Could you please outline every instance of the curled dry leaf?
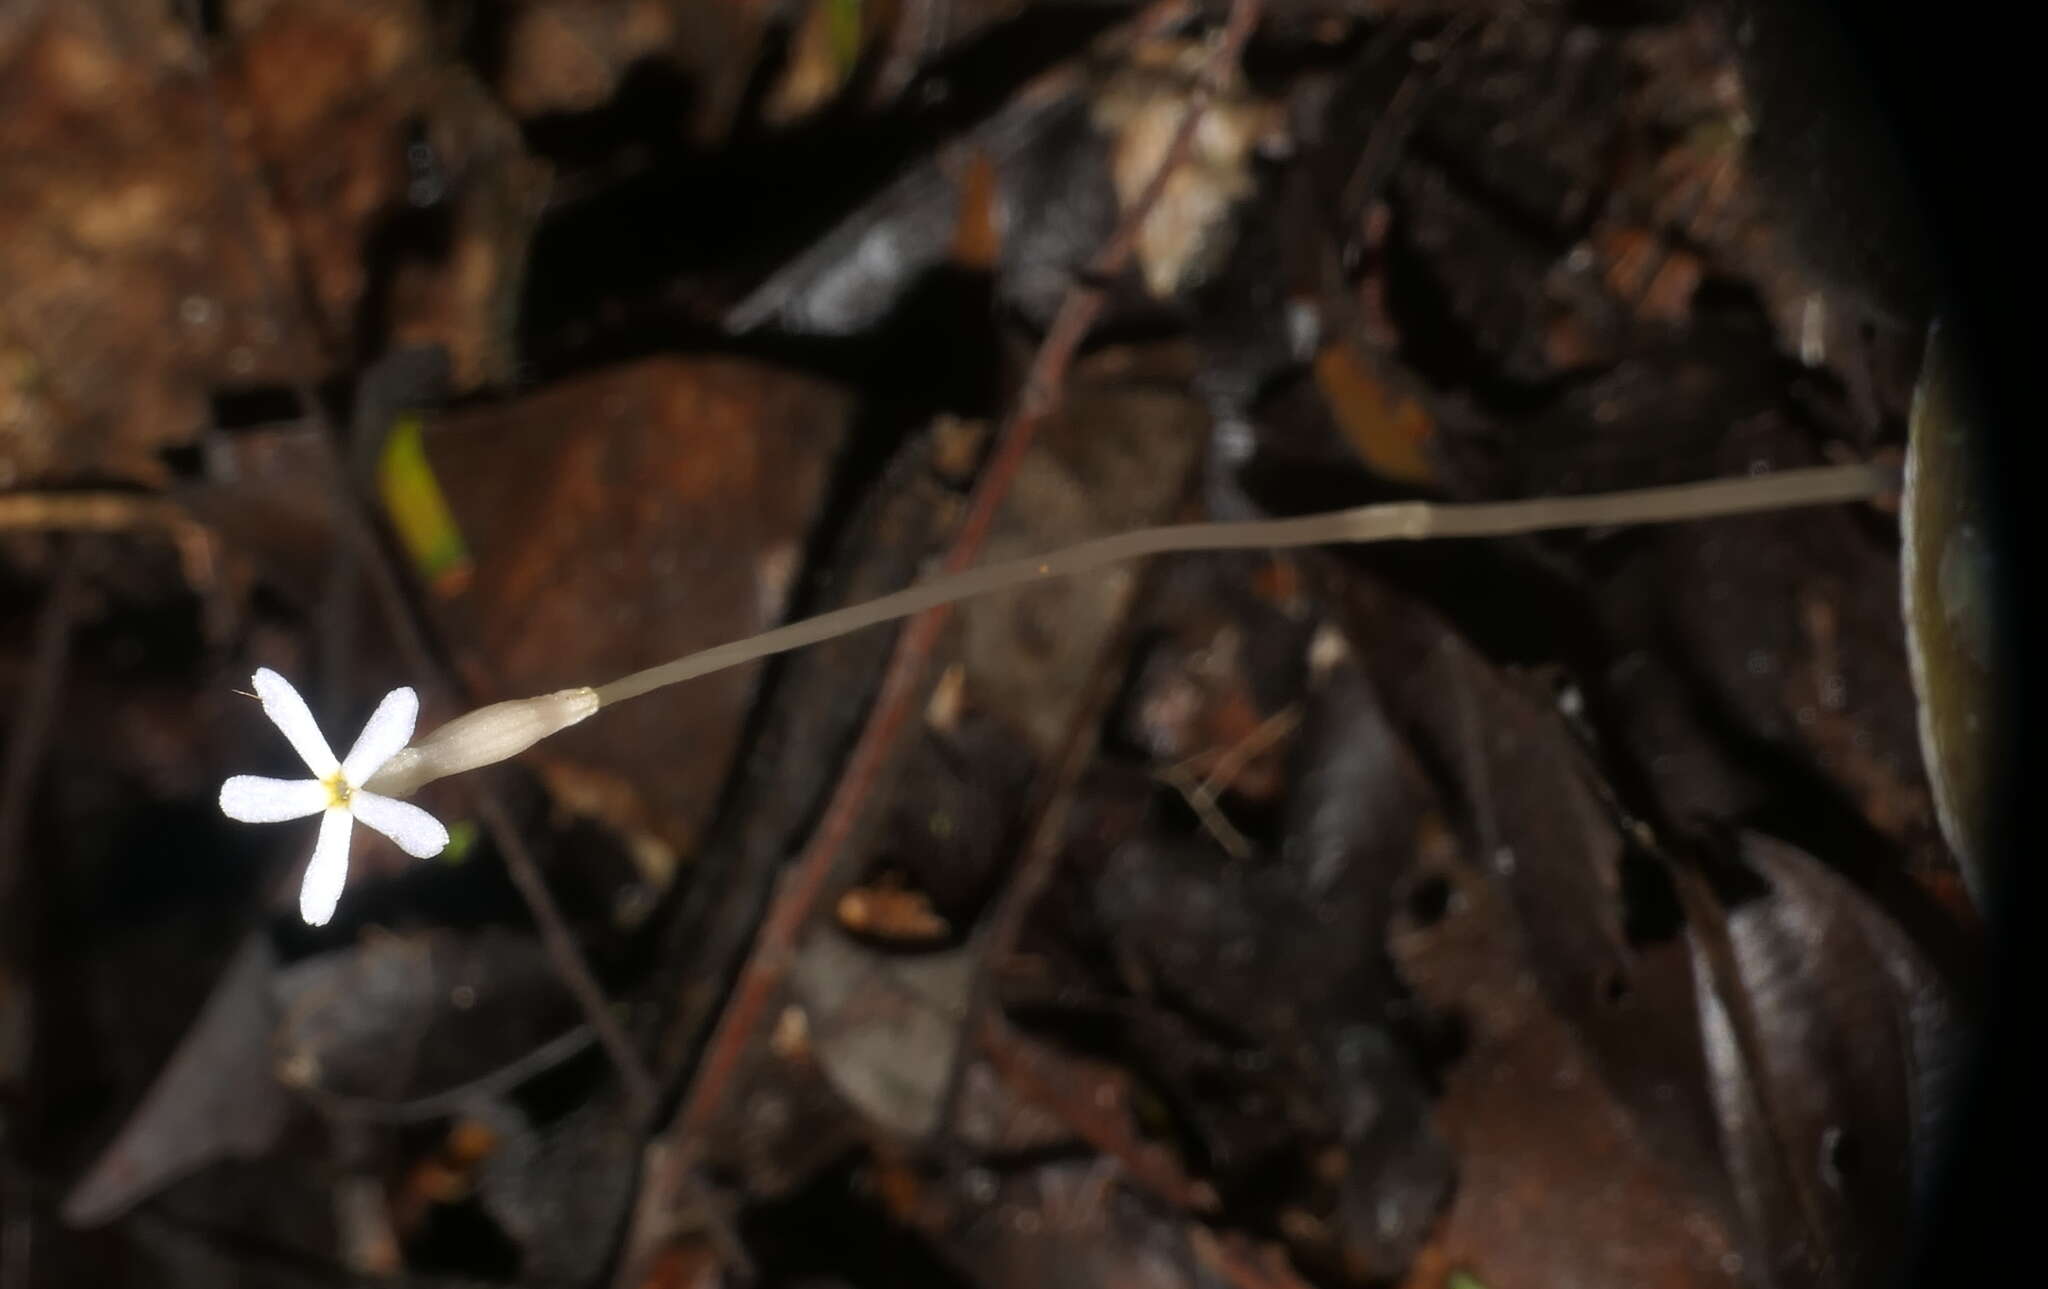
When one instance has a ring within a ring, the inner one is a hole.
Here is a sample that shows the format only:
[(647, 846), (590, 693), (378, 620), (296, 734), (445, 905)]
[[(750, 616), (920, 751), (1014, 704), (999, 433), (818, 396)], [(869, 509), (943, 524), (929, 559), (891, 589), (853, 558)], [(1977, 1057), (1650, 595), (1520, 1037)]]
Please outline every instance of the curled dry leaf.
[(1953, 849), (1974, 897), (1981, 905), (1988, 892), (1991, 848), (1987, 836), (1999, 758), (2007, 749), (2010, 699), (2001, 659), (2003, 607), (1996, 601), (2000, 586), (1991, 529), (1986, 511), (1981, 409), (1951, 328), (1932, 328), (1912, 412), (1902, 519), (1902, 587), (1912, 679), (1918, 699), (1920, 742), (1942, 832)]
[(839, 925), (849, 932), (895, 942), (912, 944), (942, 940), (951, 933), (951, 926), (933, 908), (930, 898), (919, 891), (886, 884), (853, 888), (840, 897), (835, 909)]
[[(1284, 117), (1279, 106), (1248, 93), (1233, 67), (1229, 81), (1216, 87), (1197, 130), (1189, 158), (1169, 176), (1164, 192), (1138, 234), (1137, 257), (1148, 290), (1158, 298), (1169, 298), (1212, 272), (1226, 246), (1232, 209), (1253, 192), (1251, 161), (1256, 151), (1282, 146)], [(1111, 138), (1110, 170), (1120, 204), (1126, 209), (1135, 204), (1166, 156), (1208, 61), (1208, 47), (1197, 42), (1161, 41), (1141, 45), (1095, 94), (1090, 111), (1096, 127)]]
[[(1817, 1284), (1861, 1285), (1901, 1264), (1961, 1073), (1963, 1017), (1953, 990), (1894, 922), (1857, 889), (1802, 851), (1765, 836), (1744, 836), (1740, 855), (1768, 885), (1766, 894), (1731, 907), (1724, 922), (1736, 979), (1716, 973), (1709, 930), (1693, 932), (1700, 990), (1699, 1013), (1725, 1158), (1736, 1196), (1775, 1269)], [(1753, 1042), (1744, 1042), (1737, 1026), (1752, 1026)]]

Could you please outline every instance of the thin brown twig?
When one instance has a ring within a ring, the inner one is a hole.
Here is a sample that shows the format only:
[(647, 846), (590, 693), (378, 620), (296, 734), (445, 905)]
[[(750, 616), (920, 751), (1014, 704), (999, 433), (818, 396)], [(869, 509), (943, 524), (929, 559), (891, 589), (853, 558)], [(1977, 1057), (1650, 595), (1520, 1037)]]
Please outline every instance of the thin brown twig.
[(999, 1014), (982, 1017), (974, 1033), (975, 1043), (1006, 1083), (1028, 1101), (1052, 1113), (1087, 1144), (1118, 1164), (1135, 1184), (1167, 1203), (1191, 1213), (1215, 1213), (1220, 1201), (1213, 1186), (1189, 1175), (1171, 1149), (1141, 1137), (1132, 1124), (1127, 1093), (1118, 1083), (1105, 1081), (1080, 1088), (1051, 1051), (1016, 1030)]
[[(1225, 70), (1232, 66), (1258, 19), (1262, 0), (1233, 0), (1228, 15), (1209, 52), (1200, 77), (1160, 163), (1077, 285), (1067, 293), (1030, 369), (1013, 422), (1034, 425), (1057, 406), (1063, 394), (1066, 373), (1083, 340), (1104, 307), (1105, 295), (1101, 285), (1120, 277), (1135, 251), (1137, 240), (1172, 177), (1188, 155), (1202, 116), (1216, 93)], [(1013, 474), (1031, 435), (1006, 434), (988, 471), (992, 475), (1003, 465)], [(984, 531), (994, 518), (992, 506), (981, 522)], [(971, 557), (954, 565), (961, 568), (972, 562)]]
[(1229, 789), (1251, 759), (1264, 753), (1275, 743), (1291, 734), (1300, 724), (1302, 707), (1297, 703), (1290, 704), (1264, 721), (1221, 753), (1215, 764), (1200, 782), (1200, 789), (1212, 798)]
[(15, 492), (0, 494), (0, 529), (66, 530), (117, 532), (194, 522), (169, 500), (149, 493), (117, 491)]
[(1177, 790), (1220, 844), (1236, 859), (1243, 860), (1252, 854), (1252, 844), (1220, 808), (1220, 795), (1229, 788), (1248, 762), (1295, 729), (1301, 717), (1298, 704), (1288, 705), (1218, 754), (1210, 770), (1198, 781), (1194, 776), (1194, 768), (1208, 753), (1198, 753), (1159, 773), (1160, 779)]
[(1235, 860), (1249, 859), (1254, 848), (1249, 838), (1231, 822), (1212, 793), (1183, 767), (1175, 766), (1160, 772), (1157, 777), (1178, 792), (1187, 805), (1195, 812), (1205, 831)]
[[(701, 1134), (721, 1104), (750, 1039), (777, 994), (793, 958), (796, 941), (822, 897), (874, 793), (874, 786), (918, 702), (926, 667), (951, 612), (942, 605), (909, 621), (895, 647), (871, 716), (812, 837), (772, 905), (698, 1073), (669, 1132), (683, 1137)], [(1059, 402), (1071, 362), (1104, 303), (1099, 283), (1118, 277), (1132, 256), (1139, 230), (1187, 152), (1219, 70), (1235, 59), (1257, 18), (1258, 0), (1234, 0), (1228, 21), (1211, 52), (1202, 87), (1190, 103), (1162, 163), (1078, 285), (1068, 293), (1033, 362), (1018, 403), (1008, 419), (942, 569), (955, 574), (974, 564), (1038, 427)]]
[(177, 554), (182, 575), (195, 592), (203, 593), (211, 587), (218, 562), (214, 532), (171, 499), (147, 493), (114, 491), (80, 491), (76, 492), (20, 492), (0, 494), (0, 530), (64, 531), (106, 533), (160, 530), (167, 535)]
[[(717, 1114), (762, 1021), (778, 996), (794, 958), (797, 941), (833, 880), (912, 712), (920, 708), (925, 672), (951, 611), (940, 605), (909, 621), (896, 643), (870, 716), (816, 829), (772, 903), (680, 1109), (663, 1134), (668, 1147), (662, 1157), (682, 1168), (690, 1156), (678, 1146), (700, 1136)], [(1233, 0), (1229, 15), (1210, 52), (1201, 79), (1159, 167), (1079, 281), (1068, 292), (1033, 361), (1016, 404), (1007, 419), (942, 568), (948, 573), (963, 571), (977, 561), (998, 510), (1042, 421), (1059, 404), (1070, 365), (1105, 303), (1101, 284), (1119, 277), (1131, 260), (1140, 230), (1191, 147), (1195, 131), (1224, 69), (1232, 65), (1256, 23), (1260, 0)], [(631, 1284), (650, 1249), (646, 1228), (630, 1232), (618, 1283)], [(649, 1178), (660, 1189), (676, 1191), (675, 1178)]]
[[(936, 160), (941, 171), (959, 168), (976, 155), (985, 156), (999, 167), (1015, 156), (1025, 138), (1034, 136), (1044, 113), (1068, 102), (1087, 89), (1091, 62), (1112, 62), (1183, 25), (1195, 9), (1194, 0), (1152, 0), (1092, 43), (1087, 58), (1067, 60), (1028, 80), (1012, 94), (1007, 105), (964, 137), (941, 147)], [(912, 168), (769, 277), (726, 313), (722, 325), (733, 334), (751, 331), (783, 313), (803, 286), (820, 272), (855, 254), (869, 232), (907, 207), (927, 199), (932, 176), (926, 166)]]
[(316, 1083), (299, 1084), (294, 1089), (331, 1118), (386, 1124), (411, 1124), (441, 1118), (502, 1095), (546, 1071), (557, 1067), (588, 1049), (595, 1037), (587, 1024), (580, 1024), (477, 1077), (446, 1089), (403, 1100), (390, 1100), (332, 1092)]
[(1274, 1250), (1256, 1251), (1238, 1234), (1214, 1232), (1205, 1227), (1195, 1226), (1189, 1230), (1190, 1244), (1201, 1262), (1235, 1289), (1309, 1289), (1308, 1283), (1295, 1273)]
[[(1122, 677), (1112, 660), (1124, 656), (1134, 629), (1135, 614), (1128, 614), (1115, 637), (1099, 654), (1088, 689), (1070, 722), (1056, 761), (1042, 776), (1043, 787), (1034, 792), (1033, 825), (1009, 880), (977, 934), (978, 949), (963, 1016), (963, 1028), (970, 1036), (982, 1032), (976, 1019), (989, 1010), (994, 967), (1010, 958), (1027, 916), (1056, 872), (1067, 834), (1067, 823), (1082, 776), (1093, 760), (1101, 724), (1116, 695)], [(933, 1142), (941, 1144), (954, 1133), (974, 1045), (963, 1043), (956, 1050), (934, 1122)], [(1130, 602), (1136, 605), (1144, 594), (1142, 586), (1133, 592)]]
[[(477, 811), (534, 918), (551, 964), (571, 992), (621, 1078), (637, 1118), (648, 1116), (655, 1102), (656, 1082), (613, 1010), (496, 791), (480, 783), (471, 790)], [(417, 677), (458, 698), (464, 690), (433, 646), (392, 554), (380, 536), (376, 518), (353, 483), (337, 443), (336, 427), (305, 373), (294, 373), (293, 391), (317, 428), (323, 467), (345, 533), (368, 572), (380, 605)], [(199, 67), (210, 87), (206, 98), (214, 144), (227, 182), (239, 191), (237, 207), (252, 246), (262, 246), (255, 213), (266, 191), (238, 164), (222, 107), (212, 88), (216, 83), (196, 0), (186, 0), (186, 17)], [(302, 293), (285, 294), (277, 289), (270, 264), (258, 255), (258, 282), (271, 315), (290, 319), (303, 334), (319, 340), (315, 310)]]

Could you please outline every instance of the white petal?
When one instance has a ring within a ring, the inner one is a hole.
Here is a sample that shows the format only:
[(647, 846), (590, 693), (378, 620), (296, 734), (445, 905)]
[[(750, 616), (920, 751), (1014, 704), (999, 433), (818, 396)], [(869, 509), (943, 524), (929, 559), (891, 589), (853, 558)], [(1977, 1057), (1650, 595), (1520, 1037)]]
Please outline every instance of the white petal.
[(360, 786), (407, 744), (414, 730), (418, 711), (418, 701), (415, 691), (408, 686), (389, 692), (371, 716), (343, 762), (344, 777), (351, 786)]
[(339, 765), (303, 699), (288, 681), (271, 669), (261, 668), (254, 673), (252, 683), (267, 715), (290, 742), (317, 779), (330, 776)]
[(333, 807), (325, 811), (314, 851), (304, 874), (300, 899), (301, 916), (308, 925), (321, 926), (330, 920), (337, 906), (347, 876), (352, 818), (347, 808)]
[(253, 776), (234, 776), (223, 782), (218, 801), (223, 814), (239, 821), (251, 823), (278, 822), (306, 817), (318, 813), (327, 806), (329, 795), (325, 785), (315, 780), (285, 780)]
[(407, 802), (358, 789), (351, 795), (351, 808), (364, 823), (388, 837), (402, 849), (414, 857), (427, 858), (438, 854), (448, 845), (449, 835), (444, 826), (426, 811)]

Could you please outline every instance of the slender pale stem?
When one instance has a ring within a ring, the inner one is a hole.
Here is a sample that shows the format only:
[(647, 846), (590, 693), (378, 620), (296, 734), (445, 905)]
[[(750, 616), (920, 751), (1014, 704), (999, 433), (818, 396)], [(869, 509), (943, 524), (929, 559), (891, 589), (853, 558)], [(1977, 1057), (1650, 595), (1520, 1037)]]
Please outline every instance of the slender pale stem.
[(1672, 522), (1867, 499), (1897, 489), (1897, 471), (1884, 465), (1856, 464), (1790, 470), (1748, 477), (1584, 496), (1466, 504), (1398, 502), (1280, 520), (1176, 525), (1145, 529), (1086, 541), (1045, 555), (1000, 561), (927, 581), (861, 604), (835, 610), (635, 672), (596, 689), (600, 707), (753, 660), (811, 645), (940, 606), (1056, 577), (1076, 575), (1155, 555), (1197, 551), (1294, 548), (1315, 545), (1523, 534), (1562, 528)]

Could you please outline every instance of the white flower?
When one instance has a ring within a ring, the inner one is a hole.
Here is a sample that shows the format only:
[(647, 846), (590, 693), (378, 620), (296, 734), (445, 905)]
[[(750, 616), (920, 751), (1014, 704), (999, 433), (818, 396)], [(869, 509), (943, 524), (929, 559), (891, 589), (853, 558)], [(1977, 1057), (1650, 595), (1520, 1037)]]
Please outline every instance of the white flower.
[(444, 826), (421, 808), (391, 797), (365, 791), (361, 786), (408, 744), (418, 714), (418, 697), (410, 687), (387, 693), (345, 758), (337, 761), (298, 692), (279, 674), (267, 668), (256, 670), (252, 682), (267, 716), (279, 728), (315, 776), (312, 780), (286, 780), (236, 775), (223, 784), (218, 801), (224, 814), (242, 822), (279, 822), (322, 814), (318, 839), (303, 879), (299, 908), (308, 925), (323, 925), (332, 917), (346, 878), (352, 820), (357, 817), (415, 857), (432, 857), (446, 847), (450, 838)]

